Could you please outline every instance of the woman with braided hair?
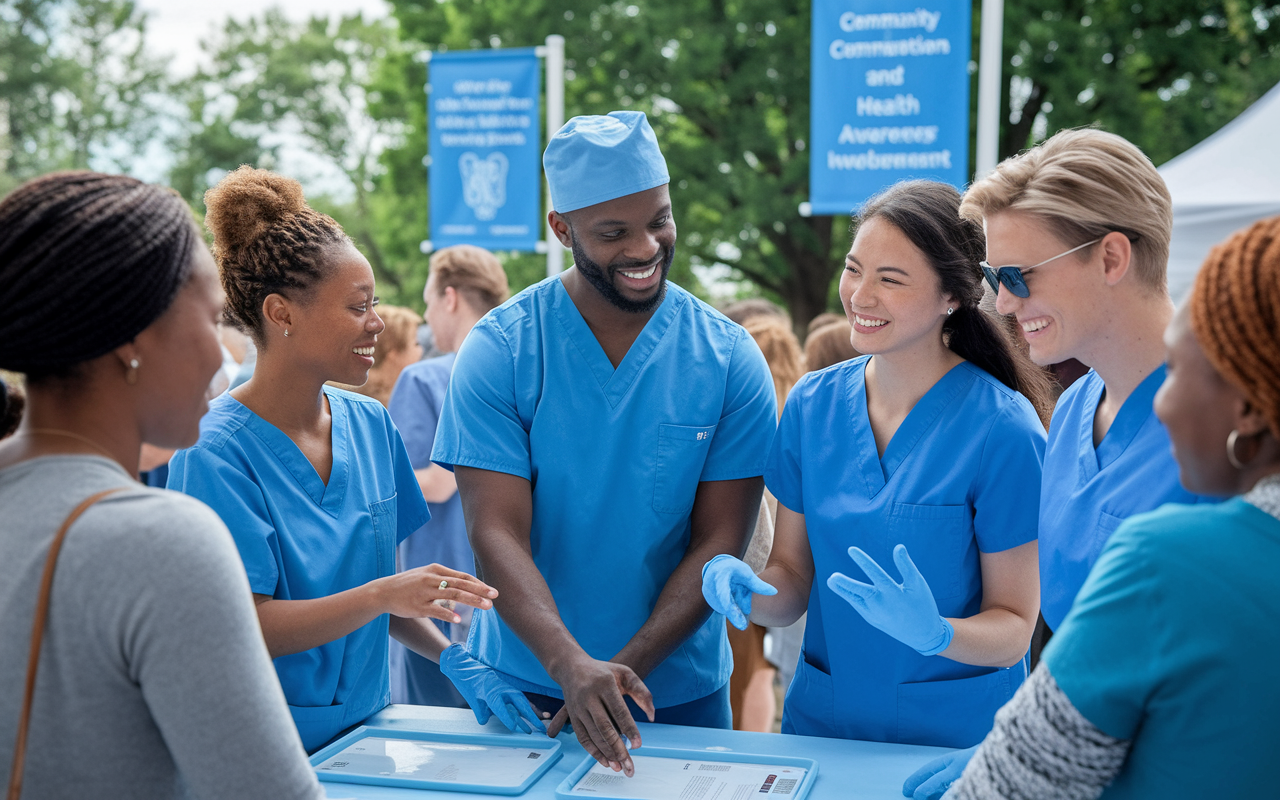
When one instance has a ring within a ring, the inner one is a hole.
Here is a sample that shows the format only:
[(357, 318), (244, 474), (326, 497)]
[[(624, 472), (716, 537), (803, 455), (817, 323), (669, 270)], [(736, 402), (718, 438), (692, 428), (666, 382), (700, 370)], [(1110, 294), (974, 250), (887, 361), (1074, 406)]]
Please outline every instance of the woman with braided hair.
[(245, 166), (231, 173), (206, 194), (207, 219), (226, 296), (226, 316), (254, 340), (258, 354), (253, 378), (212, 402), (195, 445), (173, 456), (168, 486), (203, 500), (221, 516), (235, 538), (255, 598), (262, 631), (305, 748), (311, 753), (389, 703), (387, 634), (440, 666), (467, 699), (482, 724), (494, 713), (512, 730), (542, 726), (525, 697), (442, 635), (430, 618), (458, 622), (453, 603), (489, 609), (498, 592), (470, 575), (435, 564), (395, 573), (395, 547), (430, 517), (400, 434), (380, 402), (326, 384), (365, 384), (383, 322), (378, 316), (372, 268), (334, 220), (307, 207), (297, 181)]
[[(211, 379), (222, 364), (216, 326), (223, 302), (214, 265), (185, 203), (173, 192), (126, 177), (74, 171), (28, 181), (0, 202), (0, 369), (25, 373), (27, 404), (19, 429), (0, 444), (0, 781), (38, 798), (133, 797), (323, 798), (293, 726), (259, 631), (241, 563), (225, 525), (201, 502), (136, 482), (142, 443), (173, 449), (195, 442)], [(11, 760), (20, 718), (30, 715), (24, 757)], [(46, 614), (37, 612), (46, 563), (54, 567)], [(21, 692), (31, 652), (37, 653), (33, 695)], [(69, 514), (89, 498), (118, 489), (90, 506), (68, 527)], [(66, 531), (60, 551), (54, 544), (59, 529)]]
[(1280, 690), (1272, 666), (1280, 659), (1280, 584), (1275, 577), (1280, 558), (1280, 216), (1254, 224), (1211, 252), (1196, 280), (1189, 302), (1180, 309), (1166, 333), (1167, 375), (1155, 399), (1155, 411), (1168, 430), (1182, 483), (1191, 492), (1235, 498), (1218, 505), (1171, 505), (1129, 519), (1114, 533), (1031, 679), (996, 717), (996, 725), (947, 797), (957, 799), (1147, 798), (1266, 797), (1275, 795), (1275, 752), (1280, 739)]

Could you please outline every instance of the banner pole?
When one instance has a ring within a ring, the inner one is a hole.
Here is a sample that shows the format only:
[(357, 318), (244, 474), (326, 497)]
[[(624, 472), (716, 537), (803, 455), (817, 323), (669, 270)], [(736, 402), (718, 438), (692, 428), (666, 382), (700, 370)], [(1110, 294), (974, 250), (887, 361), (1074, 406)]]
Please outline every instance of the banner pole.
[[(562, 35), (553, 34), (546, 37), (545, 43), (546, 47), (546, 138), (548, 143), (564, 124), (564, 82), (565, 40)], [(546, 259), (546, 269), (548, 277), (559, 274), (564, 268), (564, 250), (548, 223), (545, 232), (547, 244)], [(546, 209), (551, 210), (550, 192), (548, 187)]]
[(981, 12), (981, 33), (980, 46), (975, 179), (981, 178), (995, 169), (998, 159), (998, 142), (1000, 123), (1000, 110), (1002, 67), (1003, 0), (983, 0)]

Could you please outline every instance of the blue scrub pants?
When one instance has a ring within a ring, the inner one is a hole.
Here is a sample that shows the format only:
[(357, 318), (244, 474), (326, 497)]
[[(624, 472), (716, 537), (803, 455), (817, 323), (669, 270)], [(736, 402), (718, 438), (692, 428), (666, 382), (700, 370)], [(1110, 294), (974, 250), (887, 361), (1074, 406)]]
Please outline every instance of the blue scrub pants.
[[(655, 709), (655, 723), (732, 730), (732, 714), (730, 704), (730, 688), (727, 682), (721, 688), (707, 696), (682, 704)], [(537, 710), (549, 712), (554, 716), (565, 705), (562, 699), (534, 693), (525, 694)], [(649, 717), (628, 697), (624, 697), (635, 720), (647, 722)]]

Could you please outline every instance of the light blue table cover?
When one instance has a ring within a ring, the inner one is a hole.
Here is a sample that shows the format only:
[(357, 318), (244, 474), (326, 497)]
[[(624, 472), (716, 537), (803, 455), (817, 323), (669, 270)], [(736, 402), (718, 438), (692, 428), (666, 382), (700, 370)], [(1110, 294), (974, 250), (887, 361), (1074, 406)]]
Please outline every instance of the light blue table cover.
[[(808, 758), (818, 761), (818, 777), (807, 800), (902, 800), (901, 784), (920, 765), (950, 750), (943, 748), (663, 725), (641, 722), (639, 726), (645, 746), (751, 753)], [(365, 725), (394, 729), (459, 733), (507, 734), (505, 729), (495, 718), (484, 726), (478, 725), (469, 709), (457, 709), (393, 704), (366, 720)], [(498, 795), (412, 790), (398, 788), (322, 782), (329, 798), (377, 799), (398, 798), (453, 797), (462, 800), (512, 800)], [(521, 797), (531, 800), (554, 800), (556, 787), (587, 756), (571, 732), (561, 732), (563, 758)]]

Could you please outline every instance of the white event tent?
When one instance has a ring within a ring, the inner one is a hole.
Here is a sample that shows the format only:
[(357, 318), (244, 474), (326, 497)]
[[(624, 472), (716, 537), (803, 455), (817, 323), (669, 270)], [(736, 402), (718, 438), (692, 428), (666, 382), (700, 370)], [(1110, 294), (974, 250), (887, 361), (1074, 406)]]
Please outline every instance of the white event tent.
[(1234, 232), (1260, 219), (1280, 214), (1280, 85), (1277, 85), (1239, 116), (1204, 141), (1163, 165), (1159, 170), (1171, 193), (1173, 204), (1173, 230), (1168, 274), (1170, 294), (1179, 302), (1189, 291), (1195, 275), (1211, 248)]

